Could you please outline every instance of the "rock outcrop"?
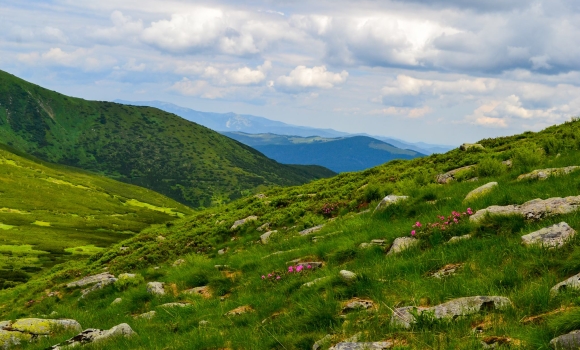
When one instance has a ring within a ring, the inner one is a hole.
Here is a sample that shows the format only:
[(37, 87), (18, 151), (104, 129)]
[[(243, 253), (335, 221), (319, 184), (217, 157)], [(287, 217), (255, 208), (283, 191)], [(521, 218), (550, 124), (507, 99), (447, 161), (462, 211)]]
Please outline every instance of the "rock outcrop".
[(522, 241), (525, 245), (538, 245), (549, 248), (560, 248), (576, 235), (576, 231), (570, 227), (567, 223), (563, 222), (544, 228), (521, 237)]
[(88, 285), (93, 284), (111, 279), (111, 278), (115, 278), (115, 276), (107, 272), (105, 272), (100, 274), (88, 276), (76, 281), (69, 283), (65, 286), (69, 288), (78, 287), (82, 287)]
[(0, 321), (0, 346), (3, 350), (20, 344), (24, 341), (31, 341), (37, 339), (38, 337), (51, 335), (54, 331), (68, 330), (79, 331), (82, 329), (80, 324), (76, 320), (68, 319), (50, 319), (27, 318), (14, 321)]
[(557, 168), (553, 168), (541, 169), (535, 170), (529, 173), (518, 176), (517, 180), (532, 180), (536, 179), (540, 180), (544, 180), (552, 176), (559, 176), (566, 175), (576, 170), (580, 169), (580, 166), (567, 166), (569, 167)]
[(340, 278), (344, 281), (346, 282), (350, 282), (356, 280), (357, 276), (355, 273), (347, 270), (341, 270), (339, 273)]
[(163, 282), (150, 282), (148, 283), (147, 284), (147, 292), (154, 295), (165, 295), (164, 284)]
[(549, 216), (565, 214), (578, 210), (580, 205), (580, 196), (571, 196), (563, 198), (556, 197), (543, 200), (541, 199), (536, 199), (526, 202), (521, 205), (491, 206), (485, 209), (478, 210), (475, 214), (470, 217), (470, 221), (477, 222), (483, 219), (487, 214), (492, 215), (519, 215), (531, 220), (538, 220)]
[(344, 313), (348, 313), (348, 312), (364, 310), (370, 309), (374, 307), (374, 302), (371, 300), (356, 298), (354, 298), (346, 302), (342, 309), (343, 314)]
[(394, 241), (386, 255), (391, 255), (396, 254), (413, 247), (419, 244), (419, 240), (416, 239), (411, 237), (399, 237), (394, 240)]
[(492, 191), (494, 187), (498, 186), (498, 182), (490, 182), (473, 190), (466, 195), (465, 200), (471, 200), (484, 195)]
[(256, 216), (249, 216), (245, 218), (235, 221), (230, 230), (233, 230), (243, 225), (248, 222), (257, 220), (259, 218)]
[(342, 342), (337, 344), (328, 350), (382, 350), (389, 349), (393, 348), (395, 344), (389, 340), (385, 342)]
[(463, 264), (458, 263), (460, 264), (448, 264), (443, 267), (430, 275), (431, 277), (440, 279), (446, 277), (450, 276), (454, 274), (460, 269), (462, 268)]
[(580, 274), (577, 274), (557, 284), (553, 287), (552, 287), (550, 291), (552, 296), (556, 295), (560, 292), (567, 289), (580, 289)]
[(96, 283), (90, 287), (82, 290), (81, 293), (81, 298), (85, 297), (89, 294), (97, 290), (99, 290), (111, 284), (115, 283), (118, 279), (113, 277), (103, 280), (102, 280)]
[(62, 343), (53, 346), (48, 349), (53, 350), (62, 350), (67, 349), (70, 347), (74, 347), (91, 343), (95, 343), (119, 336), (130, 337), (136, 334), (128, 324), (122, 323), (108, 330), (92, 329), (88, 329)]
[(374, 246), (385, 246), (385, 240), (379, 239), (374, 239), (370, 241), (372, 242), (366, 243), (367, 242), (359, 244), (359, 248), (364, 249)]
[(326, 225), (322, 224), (300, 231), (299, 234), (299, 235), (303, 236), (311, 234), (321, 230), (321, 229)]
[(467, 235), (458, 236), (454, 236), (450, 238), (448, 242), (445, 243), (450, 244), (458, 242), (463, 240), (467, 240), (472, 238), (472, 235), (470, 234), (465, 234)]
[(446, 184), (450, 182), (455, 180), (455, 175), (462, 171), (465, 171), (470, 169), (474, 167), (474, 165), (468, 165), (470, 166), (466, 166), (452, 170), (442, 174), (437, 175), (436, 180), (439, 184)]
[(272, 230), (274, 231), (269, 231), (261, 235), (260, 238), (262, 244), (268, 244), (271, 236), (279, 231), (275, 230)]
[(408, 199), (408, 196), (399, 196), (391, 194), (392, 195), (388, 195), (381, 200), (377, 206), (374, 211), (380, 210), (400, 201)]
[(577, 350), (580, 346), (580, 330), (575, 330), (571, 332), (557, 337), (551, 340), (550, 344), (554, 349), (559, 350)]

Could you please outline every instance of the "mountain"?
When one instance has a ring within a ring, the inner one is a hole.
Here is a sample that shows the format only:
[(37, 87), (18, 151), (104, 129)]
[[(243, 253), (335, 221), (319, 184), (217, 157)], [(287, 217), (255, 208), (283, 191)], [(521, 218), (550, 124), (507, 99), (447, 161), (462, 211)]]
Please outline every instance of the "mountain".
[(285, 164), (314, 164), (323, 166), (336, 172), (343, 172), (364, 170), (387, 162), (394, 159), (412, 159), (423, 155), (417, 152), (398, 148), (379, 140), (363, 136), (336, 138), (310, 137), (287, 136), (271, 134), (249, 134), (238, 132), (224, 132), (223, 134), (260, 151), (268, 157)]
[[(122, 105), (118, 103), (91, 101), (66, 96), (27, 82), (0, 70), (0, 142), (11, 146), (16, 149), (50, 162), (69, 165), (99, 173), (121, 181), (152, 189), (176, 200), (194, 207), (202, 207), (240, 197), (242, 193), (264, 186), (302, 184), (318, 177), (307, 168), (298, 168), (283, 165), (269, 159), (257, 151), (207, 128), (155, 108)], [(320, 168), (312, 168), (316, 174), (320, 174)]]
[(180, 116), (185, 119), (192, 121), (216, 131), (221, 132), (242, 132), (252, 134), (272, 134), (307, 137), (316, 136), (327, 138), (331, 138), (355, 136), (368, 136), (385, 142), (402, 149), (409, 149), (422, 154), (444, 153), (454, 148), (454, 146), (429, 144), (421, 142), (417, 143), (412, 143), (397, 139), (388, 137), (364, 134), (352, 134), (331, 129), (323, 129), (291, 125), (285, 123), (251, 115), (244, 115), (233, 113), (220, 113), (202, 112), (176, 105), (171, 103), (159, 101), (135, 101), (115, 100), (115, 102), (132, 105), (154, 107)]
[(51, 164), (20, 153), (7, 146), (0, 145), (0, 289), (12, 286), (16, 283), (25, 281), (31, 274), (65, 261), (82, 259), (130, 237), (153, 224), (162, 224), (193, 213), (189, 208), (156, 192), (139, 187), (118, 182), (114, 180), (70, 167)]

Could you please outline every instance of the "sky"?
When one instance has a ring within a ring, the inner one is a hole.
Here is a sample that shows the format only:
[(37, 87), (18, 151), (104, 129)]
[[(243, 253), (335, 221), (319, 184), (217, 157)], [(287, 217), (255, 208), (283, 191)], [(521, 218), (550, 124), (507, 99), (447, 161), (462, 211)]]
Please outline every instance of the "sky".
[(94, 100), (166, 101), (201, 111), (251, 114), (292, 124), (393, 137), (409, 141), (455, 145), (485, 138), (539, 130), (580, 115), (580, 2), (571, 0), (530, 1), (518, 0), (396, 0), (358, 1), (332, 0), (303, 1), (291, 0), (234, 1), (124, 0), (55, 0), (51, 1), (1, 0), (0, 5), (0, 69), (42, 86), (68, 95)]

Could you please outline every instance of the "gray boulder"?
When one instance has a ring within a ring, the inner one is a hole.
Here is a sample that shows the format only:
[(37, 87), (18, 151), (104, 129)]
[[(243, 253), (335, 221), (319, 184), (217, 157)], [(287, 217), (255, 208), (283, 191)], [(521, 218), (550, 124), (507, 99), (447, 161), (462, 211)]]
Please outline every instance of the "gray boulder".
[(324, 345), (329, 343), (332, 339), (332, 335), (328, 334), (325, 335), (325, 336), (314, 343), (312, 349), (315, 350), (321, 350)]
[(91, 293), (97, 290), (103, 289), (104, 287), (114, 283), (119, 279), (112, 277), (114, 278), (109, 278), (98, 282), (93, 285), (90, 287), (82, 290), (81, 293), (81, 298), (85, 297)]
[(328, 350), (379, 350), (390, 349), (394, 347), (394, 342), (390, 341), (384, 342), (342, 342), (337, 344)]
[(185, 263), (186, 261), (183, 259), (179, 259), (175, 261), (172, 265), (174, 267), (180, 266), (181, 265)]
[(51, 350), (59, 350), (91, 343), (97, 343), (111, 338), (123, 336), (128, 338), (136, 334), (128, 324), (122, 323), (108, 330), (92, 329), (88, 329), (62, 343), (50, 347)]
[(150, 320), (156, 315), (156, 311), (151, 311), (135, 316), (134, 317), (134, 318), (139, 319), (143, 319)]
[(451, 237), (448, 242), (445, 243), (450, 244), (458, 242), (464, 240), (471, 239), (472, 237), (472, 235), (470, 234), (465, 234), (467, 235), (457, 236)]
[(494, 187), (498, 186), (498, 182), (490, 182), (473, 190), (466, 195), (465, 200), (471, 200), (484, 195), (492, 191)]
[(554, 349), (559, 350), (576, 350), (580, 348), (580, 330), (575, 330), (571, 332), (557, 337), (551, 340), (550, 344)]
[(394, 241), (392, 245), (387, 253), (387, 255), (391, 255), (396, 254), (413, 247), (419, 244), (419, 240), (416, 239), (411, 237), (399, 237), (394, 240)]
[(538, 245), (549, 248), (560, 248), (576, 235), (576, 231), (570, 227), (567, 223), (563, 222), (544, 228), (521, 237), (522, 240), (525, 245)]
[(191, 304), (179, 302), (174, 302), (170, 303), (166, 303), (158, 306), (158, 307), (163, 308), (167, 308), (182, 307), (180, 308), (192, 306)]
[(567, 166), (569, 167), (555, 168), (551, 168), (535, 170), (529, 173), (520, 175), (516, 180), (534, 180), (532, 179), (544, 180), (552, 176), (559, 176), (566, 175), (579, 169), (580, 169), (580, 166)]
[(323, 224), (321, 224), (308, 229), (303, 230), (299, 232), (299, 235), (303, 236), (311, 234), (321, 230), (325, 225)]
[(272, 230), (274, 231), (269, 231), (265, 233), (260, 236), (260, 241), (261, 239), (262, 244), (268, 244), (271, 236), (279, 231), (275, 230)]
[(3, 349), (8, 349), (14, 346), (20, 345), (22, 341), (29, 341), (33, 340), (33, 335), (27, 333), (23, 333), (15, 331), (0, 329), (0, 347)]
[(339, 273), (340, 278), (344, 281), (346, 282), (350, 282), (355, 280), (357, 277), (357, 275), (353, 272), (346, 270), (341, 270)]
[(248, 222), (257, 220), (259, 218), (256, 216), (252, 216), (254, 215), (246, 217), (246, 218), (235, 221), (230, 230), (233, 230), (243, 225)]
[(147, 284), (147, 292), (154, 295), (165, 295), (164, 284), (163, 282), (150, 282), (148, 283)]
[(569, 278), (564, 281), (557, 284), (553, 287), (552, 287), (550, 291), (553, 297), (554, 296), (556, 295), (560, 292), (567, 289), (580, 289), (580, 273)]
[(115, 278), (115, 276), (107, 272), (106, 272), (95, 275), (88, 276), (76, 281), (68, 283), (65, 287), (71, 288), (76, 287), (80, 287), (111, 279), (111, 278)]
[(388, 206), (398, 202), (404, 200), (408, 199), (408, 196), (398, 196), (394, 195), (390, 194), (392, 195), (388, 195), (381, 200), (377, 206), (374, 211), (380, 210), (385, 208)]
[(474, 167), (476, 165), (468, 165), (470, 166), (466, 166), (452, 170), (442, 174), (437, 175), (436, 180), (439, 184), (446, 184), (450, 182), (455, 180), (455, 175), (462, 171), (468, 170)]
[(512, 305), (508, 298), (499, 296), (476, 296), (472, 297), (466, 297), (460, 298), (432, 307), (420, 307), (408, 306), (395, 309), (391, 318), (391, 325), (409, 328), (416, 321), (413, 313), (420, 315), (426, 312), (435, 319), (455, 319), (456, 317), (465, 316), (488, 310), (504, 309)]
[(485, 209), (478, 210), (475, 214), (470, 217), (470, 221), (477, 222), (482, 220), (487, 214), (492, 215), (519, 215), (531, 220), (538, 220), (549, 216), (565, 214), (578, 210), (580, 203), (580, 196), (571, 196), (563, 198), (557, 197), (543, 200), (541, 199), (536, 199), (526, 202), (521, 205), (491, 206)]

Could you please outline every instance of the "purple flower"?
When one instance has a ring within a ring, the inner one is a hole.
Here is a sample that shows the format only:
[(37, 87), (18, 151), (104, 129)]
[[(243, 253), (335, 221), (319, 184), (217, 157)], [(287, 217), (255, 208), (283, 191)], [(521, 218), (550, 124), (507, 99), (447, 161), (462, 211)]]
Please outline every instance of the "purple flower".
[(262, 274), (261, 279), (265, 279), (265, 276), (263, 275)]
[(280, 280), (281, 278), (282, 277), (278, 276), (277, 275), (276, 280)]

